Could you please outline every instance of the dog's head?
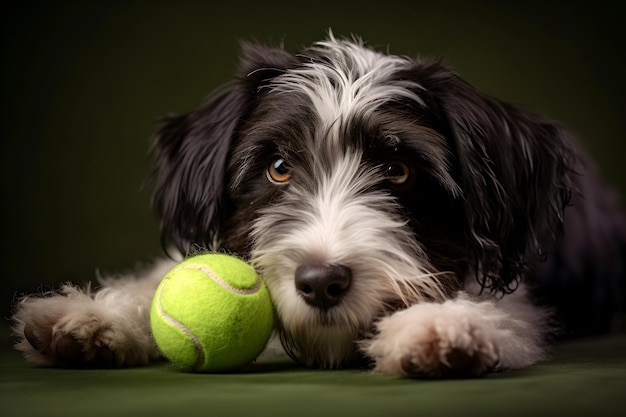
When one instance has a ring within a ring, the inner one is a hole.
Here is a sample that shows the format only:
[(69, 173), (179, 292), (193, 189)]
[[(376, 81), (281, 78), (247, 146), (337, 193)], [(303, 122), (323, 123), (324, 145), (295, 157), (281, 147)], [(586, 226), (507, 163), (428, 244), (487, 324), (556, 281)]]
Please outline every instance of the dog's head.
[(244, 44), (240, 74), (195, 112), (166, 119), (156, 140), (156, 183), (154, 203), (162, 218), (162, 235), (185, 252), (201, 247), (227, 250), (250, 260), (263, 275), (274, 298), (285, 346), (297, 357), (310, 365), (333, 366), (354, 357), (355, 343), (378, 316), (391, 309), (426, 300), (442, 300), (458, 289), (465, 277), (475, 277), (485, 289), (505, 292), (514, 288), (531, 258), (543, 255), (559, 228), (571, 188), (569, 170), (573, 156), (564, 133), (557, 125), (477, 92), (441, 63), (381, 54), (356, 41), (337, 40), (331, 36), (294, 56), (282, 50)]

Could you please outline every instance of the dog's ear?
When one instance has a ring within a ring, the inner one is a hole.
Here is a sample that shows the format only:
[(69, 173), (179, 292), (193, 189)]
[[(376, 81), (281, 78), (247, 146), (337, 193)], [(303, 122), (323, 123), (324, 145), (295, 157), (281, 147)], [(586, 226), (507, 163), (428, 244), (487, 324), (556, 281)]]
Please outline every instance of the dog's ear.
[(265, 83), (272, 78), (283, 72), (296, 60), (285, 50), (244, 43), (240, 69), (231, 83), (225, 86), (211, 97), (198, 109), (187, 114), (164, 118), (155, 138), (153, 149), (155, 156), (153, 177), (155, 184), (152, 202), (161, 219), (161, 235), (164, 246), (174, 243), (184, 254), (196, 247), (214, 248), (219, 239), (220, 220), (227, 216), (225, 200), (225, 173), (230, 150), (237, 137), (240, 125), (252, 110)]
[(427, 93), (428, 103), (441, 117), (457, 159), (458, 176), (463, 192), (467, 228), (466, 233), (466, 244), (470, 252), (470, 272), (477, 276), (482, 287), (497, 292), (509, 292), (514, 290), (532, 258), (544, 258), (562, 227), (564, 209), (569, 202), (572, 191), (575, 161), (575, 154), (569, 136), (558, 124), (482, 94), (461, 79), (453, 72), (438, 63), (416, 66), (418, 81)]

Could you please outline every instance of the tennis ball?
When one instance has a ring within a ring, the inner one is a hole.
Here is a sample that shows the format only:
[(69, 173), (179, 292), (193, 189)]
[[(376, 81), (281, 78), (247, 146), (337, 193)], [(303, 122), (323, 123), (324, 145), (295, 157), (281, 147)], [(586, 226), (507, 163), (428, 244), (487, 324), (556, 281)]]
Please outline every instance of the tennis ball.
[(152, 304), (150, 314), (151, 329), (157, 345), (162, 354), (176, 366), (200, 372), (222, 371), (241, 367), (256, 358), (263, 350), (271, 334), (274, 316), (272, 303), (268, 290), (250, 265), (235, 257), (223, 254), (203, 254), (186, 259), (169, 271), (157, 288)]

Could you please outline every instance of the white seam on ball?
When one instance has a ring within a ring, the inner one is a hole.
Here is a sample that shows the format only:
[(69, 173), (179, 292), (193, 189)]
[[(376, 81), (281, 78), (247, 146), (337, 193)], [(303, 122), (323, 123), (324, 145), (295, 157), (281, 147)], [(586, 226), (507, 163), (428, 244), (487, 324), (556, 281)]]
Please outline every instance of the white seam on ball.
[(256, 293), (260, 289), (261, 285), (261, 281), (257, 275), (256, 280), (252, 287), (245, 289), (237, 288), (231, 285), (224, 281), (211, 269), (203, 265), (199, 264), (189, 264), (182, 267), (184, 269), (195, 269), (200, 270), (210, 277), (215, 283), (227, 290), (241, 295), (250, 295)]
[(161, 294), (163, 290), (164, 286), (160, 286), (156, 295), (157, 299), (157, 307), (158, 311), (162, 318), (180, 330), (188, 336), (195, 346), (198, 354), (195, 366), (194, 367), (199, 367), (203, 365), (205, 360), (204, 355), (204, 350), (202, 345), (198, 337), (185, 326), (174, 318), (167, 314), (163, 309), (161, 303)]

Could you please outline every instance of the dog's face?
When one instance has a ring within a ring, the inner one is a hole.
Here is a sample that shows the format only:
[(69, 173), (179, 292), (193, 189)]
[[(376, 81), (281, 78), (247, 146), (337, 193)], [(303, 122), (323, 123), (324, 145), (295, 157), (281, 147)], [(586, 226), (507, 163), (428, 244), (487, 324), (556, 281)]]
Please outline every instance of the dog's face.
[(198, 246), (231, 251), (250, 260), (267, 282), (277, 310), (283, 342), (292, 355), (308, 365), (333, 366), (357, 358), (357, 341), (370, 331), (377, 317), (415, 303), (442, 300), (460, 288), (466, 276), (474, 276), (491, 290), (506, 290), (524, 270), (528, 255), (541, 250), (559, 224), (570, 186), (565, 167), (571, 154), (557, 126), (479, 94), (442, 65), (377, 53), (359, 43), (329, 39), (293, 57), (281, 50), (252, 46), (244, 48), (242, 75), (194, 113), (167, 119), (157, 139), (155, 204), (163, 218), (163, 233), (185, 252)]

